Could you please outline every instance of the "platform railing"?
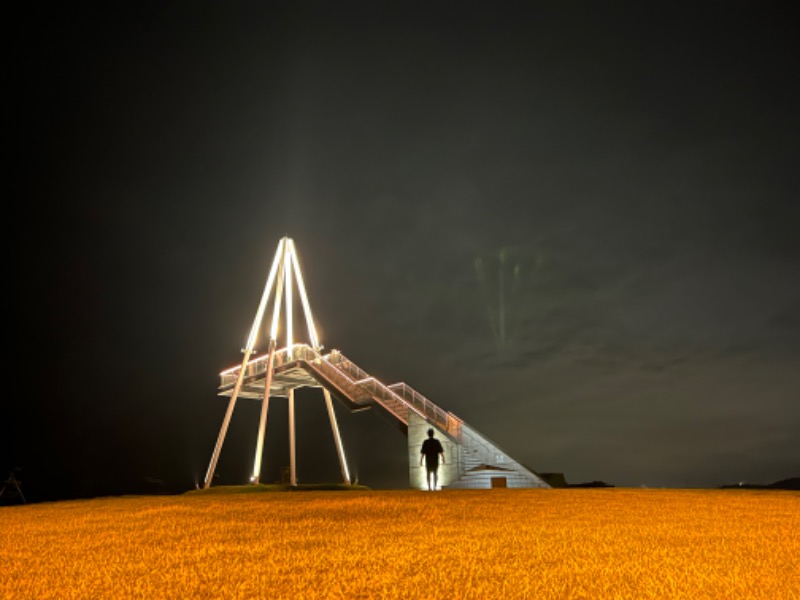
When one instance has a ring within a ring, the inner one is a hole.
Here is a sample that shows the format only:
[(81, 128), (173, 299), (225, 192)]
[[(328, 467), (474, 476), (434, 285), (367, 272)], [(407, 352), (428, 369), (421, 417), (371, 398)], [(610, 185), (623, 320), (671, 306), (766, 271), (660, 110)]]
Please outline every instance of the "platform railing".
[[(274, 368), (295, 360), (311, 360), (319, 355), (308, 346), (304, 344), (298, 344), (293, 347), (293, 356), (289, 358), (288, 348), (284, 348), (276, 351), (274, 359)], [(264, 354), (248, 362), (245, 375), (249, 377), (257, 376), (265, 373), (267, 367), (268, 355)], [(236, 367), (225, 371), (220, 374), (220, 387), (224, 387), (236, 384), (240, 367)]]

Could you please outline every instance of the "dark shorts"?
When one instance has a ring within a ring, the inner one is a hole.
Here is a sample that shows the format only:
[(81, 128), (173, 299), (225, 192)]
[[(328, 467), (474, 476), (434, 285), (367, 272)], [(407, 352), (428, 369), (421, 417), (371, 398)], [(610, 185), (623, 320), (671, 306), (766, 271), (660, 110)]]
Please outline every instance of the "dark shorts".
[(427, 462), (426, 464), (426, 468), (428, 473), (434, 473), (438, 470), (438, 466), (439, 466), (438, 462), (434, 463)]

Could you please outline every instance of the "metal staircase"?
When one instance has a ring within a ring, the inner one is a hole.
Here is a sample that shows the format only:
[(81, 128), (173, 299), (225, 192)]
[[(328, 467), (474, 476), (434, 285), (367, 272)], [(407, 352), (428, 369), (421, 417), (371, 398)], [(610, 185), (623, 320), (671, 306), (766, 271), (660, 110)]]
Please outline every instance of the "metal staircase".
[[(336, 350), (324, 355), (305, 343), (276, 351), (274, 357), (274, 373), (271, 379), (269, 396), (284, 396), (297, 387), (323, 387), (352, 410), (356, 410), (378, 406), (394, 418), (406, 432), (412, 415), (420, 418), (447, 436), (458, 449), (459, 478), (447, 487), (453, 488), (490, 487), (490, 476), (503, 472), (509, 487), (549, 487), (539, 476), (510, 457), (495, 444), (470, 427), (454, 414), (444, 410), (405, 383), (384, 385)], [(264, 397), (267, 364), (266, 355), (248, 362), (240, 396), (260, 399)], [(241, 367), (235, 367), (220, 374), (219, 395), (230, 396), (233, 392)]]

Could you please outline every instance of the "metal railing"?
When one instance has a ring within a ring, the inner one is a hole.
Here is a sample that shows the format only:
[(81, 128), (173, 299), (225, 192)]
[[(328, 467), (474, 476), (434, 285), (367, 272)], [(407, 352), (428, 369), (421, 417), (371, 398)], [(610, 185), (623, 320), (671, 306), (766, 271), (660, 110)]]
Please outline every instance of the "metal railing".
[(362, 381), (368, 379), (374, 379), (365, 371), (348, 359), (337, 350), (335, 350), (327, 355), (326, 359), (337, 368), (345, 373), (355, 382)]
[(461, 436), (461, 428), (462, 420), (451, 413), (442, 409), (410, 386), (404, 383), (396, 383), (387, 387), (407, 403), (416, 408), (421, 415), (438, 426), (444, 431), (459, 440)]
[[(292, 347), (291, 356), (287, 348), (275, 352), (274, 367), (277, 368), (287, 363), (300, 360), (308, 363), (355, 401), (365, 397), (372, 398), (407, 426), (410, 412), (414, 412), (438, 427), (457, 440), (461, 439), (461, 419), (442, 409), (405, 383), (398, 383), (388, 386), (381, 383), (335, 349), (327, 355), (322, 355), (306, 344), (297, 344)], [(248, 378), (266, 373), (267, 358), (264, 354), (249, 362), (245, 374)], [(235, 385), (241, 367), (227, 370), (220, 375), (220, 387)]]
[[(304, 344), (297, 344), (293, 346), (292, 356), (290, 357), (287, 348), (280, 349), (275, 352), (274, 363), (274, 368), (296, 360), (303, 360), (310, 362), (317, 358), (322, 357), (310, 347)], [(251, 377), (260, 375), (266, 372), (268, 355), (264, 354), (248, 362), (245, 375), (247, 377)], [(220, 387), (224, 387), (232, 385), (236, 383), (241, 366), (226, 370), (220, 374)]]

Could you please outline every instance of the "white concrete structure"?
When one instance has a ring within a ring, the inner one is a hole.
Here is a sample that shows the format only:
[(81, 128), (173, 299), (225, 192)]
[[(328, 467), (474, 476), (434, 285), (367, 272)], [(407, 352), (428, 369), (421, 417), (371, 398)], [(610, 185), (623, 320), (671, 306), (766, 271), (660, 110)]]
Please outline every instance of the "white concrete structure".
[(427, 431), (432, 428), (435, 433), (434, 437), (443, 445), (445, 462), (439, 465), (438, 472), (438, 489), (447, 488), (459, 479), (461, 468), (461, 453), (459, 444), (419, 415), (412, 413), (408, 419), (408, 444), (409, 478), (411, 487), (415, 489), (428, 489), (427, 476), (427, 470), (424, 464), (420, 465), (420, 452), (423, 442), (428, 436)]
[[(462, 422), (459, 439), (454, 439), (434, 426), (435, 436), (444, 445), (446, 465), (439, 467), (438, 476), (440, 488), (459, 489), (517, 488), (551, 487), (532, 471), (519, 463), (475, 430)], [(419, 466), (420, 450), (431, 424), (426, 420), (417, 415), (410, 415), (408, 429), (409, 473), (411, 488), (427, 489), (425, 466)]]

